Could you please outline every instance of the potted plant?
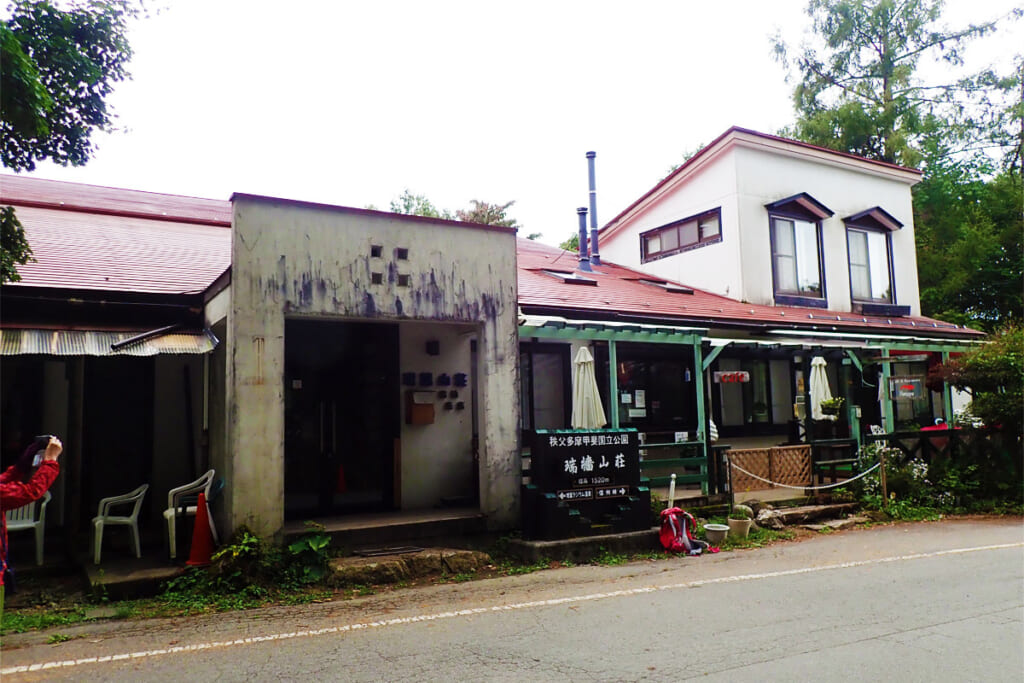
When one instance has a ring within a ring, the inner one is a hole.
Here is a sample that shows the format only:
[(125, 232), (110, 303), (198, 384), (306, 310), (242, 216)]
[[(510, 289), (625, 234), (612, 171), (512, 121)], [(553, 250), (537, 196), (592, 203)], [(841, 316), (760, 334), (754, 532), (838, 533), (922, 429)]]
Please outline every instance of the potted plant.
[(845, 400), (840, 397), (835, 397), (833, 398), (824, 400), (820, 402), (821, 412), (826, 415), (835, 416), (839, 415)]
[(753, 511), (749, 506), (743, 505), (734, 505), (728, 515), (727, 520), (730, 534), (739, 538), (747, 537), (753, 521)]

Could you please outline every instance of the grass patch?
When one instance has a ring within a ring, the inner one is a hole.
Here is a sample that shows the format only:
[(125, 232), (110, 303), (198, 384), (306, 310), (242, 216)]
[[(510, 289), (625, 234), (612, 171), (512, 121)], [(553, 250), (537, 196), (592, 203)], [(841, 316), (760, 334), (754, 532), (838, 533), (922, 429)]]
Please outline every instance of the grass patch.
[(49, 636), (47, 640), (47, 644), (57, 644), (69, 641), (73, 639), (73, 637), (65, 634), (54, 634)]
[(23, 610), (15, 611), (5, 608), (0, 626), (0, 635), (8, 633), (18, 633), (80, 623), (89, 620), (84, 607), (80, 605), (75, 605), (70, 607), (56, 608), (50, 606), (42, 607), (35, 607)]
[(605, 566), (616, 566), (624, 564), (630, 561), (630, 556), (622, 553), (614, 553), (605, 549), (604, 547), (599, 547), (599, 552), (590, 563)]

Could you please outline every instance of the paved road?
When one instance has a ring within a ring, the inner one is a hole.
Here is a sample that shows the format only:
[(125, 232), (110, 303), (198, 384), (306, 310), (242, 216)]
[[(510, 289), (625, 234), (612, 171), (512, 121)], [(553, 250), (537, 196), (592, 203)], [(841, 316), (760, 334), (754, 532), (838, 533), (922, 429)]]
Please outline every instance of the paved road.
[(398, 591), (358, 600), (188, 619), (105, 623), (58, 630), (77, 638), (57, 646), (44, 645), (49, 634), (29, 634), (7, 638), (1, 666), (4, 680), (175, 681), (328, 681), (677, 681), (695, 678), (707, 681), (1024, 681), (1024, 532), (1019, 518), (903, 525), (839, 533), (759, 550), (604, 567), (577, 567), (488, 581)]

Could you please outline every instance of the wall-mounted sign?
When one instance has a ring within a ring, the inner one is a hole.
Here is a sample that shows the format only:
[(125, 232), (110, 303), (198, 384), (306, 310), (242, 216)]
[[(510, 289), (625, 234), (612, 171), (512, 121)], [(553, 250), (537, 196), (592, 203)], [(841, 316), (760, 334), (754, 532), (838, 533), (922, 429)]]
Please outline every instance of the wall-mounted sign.
[(745, 383), (750, 381), (750, 374), (746, 371), (717, 371), (713, 373), (713, 381), (716, 383)]
[(889, 394), (891, 399), (919, 399), (924, 398), (925, 383), (923, 377), (889, 377)]

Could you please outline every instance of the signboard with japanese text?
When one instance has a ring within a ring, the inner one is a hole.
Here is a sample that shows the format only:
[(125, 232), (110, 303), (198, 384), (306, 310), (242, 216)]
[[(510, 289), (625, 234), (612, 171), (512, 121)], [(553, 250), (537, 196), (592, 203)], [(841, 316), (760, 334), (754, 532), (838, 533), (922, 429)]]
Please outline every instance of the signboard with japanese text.
[(746, 383), (750, 381), (750, 376), (748, 371), (715, 371), (713, 374), (713, 381), (716, 383)]
[(639, 439), (636, 429), (602, 429), (589, 431), (573, 430), (537, 430), (531, 449), (531, 481), (543, 490), (564, 493), (586, 488), (591, 491), (590, 500), (594, 499), (593, 489), (597, 487), (604, 489), (638, 486), (640, 482)]
[(925, 397), (924, 388), (925, 384), (922, 377), (889, 377), (890, 399), (919, 399)]

